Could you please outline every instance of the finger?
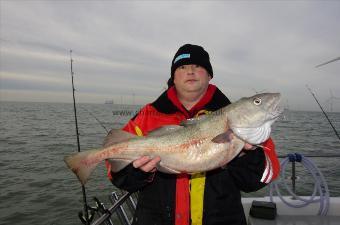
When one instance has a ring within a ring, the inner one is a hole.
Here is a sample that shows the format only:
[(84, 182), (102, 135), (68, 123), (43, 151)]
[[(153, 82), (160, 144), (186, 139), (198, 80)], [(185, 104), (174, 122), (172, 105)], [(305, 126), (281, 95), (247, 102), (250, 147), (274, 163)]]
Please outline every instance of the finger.
[(160, 161), (161, 160), (159, 156), (158, 156), (154, 158), (148, 162), (144, 165), (139, 168), (145, 172), (151, 172), (155, 171), (157, 165)]
[(134, 168), (139, 168), (144, 165), (151, 160), (150, 159), (148, 156), (143, 156), (133, 161), (133, 163), (132, 163)]
[(156, 167), (154, 168), (150, 171), (148, 172), (153, 172), (151, 173), (156, 172), (157, 168)]
[(256, 147), (248, 143), (245, 143), (244, 148), (246, 150), (254, 150)]

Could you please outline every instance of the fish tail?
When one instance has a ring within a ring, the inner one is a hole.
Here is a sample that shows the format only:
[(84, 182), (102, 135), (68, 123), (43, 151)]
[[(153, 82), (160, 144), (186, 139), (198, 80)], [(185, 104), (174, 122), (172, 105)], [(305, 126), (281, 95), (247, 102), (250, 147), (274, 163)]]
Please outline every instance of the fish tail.
[[(99, 150), (89, 150), (91, 151), (86, 151), (78, 153), (68, 156), (64, 157), (64, 160), (67, 166), (75, 173), (79, 180), (83, 185), (86, 183), (93, 171), (96, 167), (101, 161), (102, 160), (91, 160), (90, 156), (94, 153), (98, 151)], [(95, 159), (97, 157), (91, 157)]]

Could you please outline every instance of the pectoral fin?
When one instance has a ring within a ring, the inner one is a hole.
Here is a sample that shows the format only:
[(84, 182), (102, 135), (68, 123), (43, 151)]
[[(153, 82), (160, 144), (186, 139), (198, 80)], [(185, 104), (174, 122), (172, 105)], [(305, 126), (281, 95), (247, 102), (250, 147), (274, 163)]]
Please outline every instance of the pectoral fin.
[(212, 142), (217, 143), (227, 143), (231, 142), (231, 141), (233, 138), (233, 133), (231, 129), (228, 129), (227, 131), (218, 135), (212, 139)]

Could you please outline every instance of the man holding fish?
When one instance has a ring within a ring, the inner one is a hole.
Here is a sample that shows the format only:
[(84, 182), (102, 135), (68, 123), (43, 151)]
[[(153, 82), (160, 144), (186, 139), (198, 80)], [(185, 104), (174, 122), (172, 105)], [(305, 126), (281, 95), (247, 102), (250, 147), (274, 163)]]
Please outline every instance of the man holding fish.
[[(246, 224), (245, 216), (243, 210), (240, 191), (249, 192), (255, 191), (263, 187), (277, 176), (279, 171), (279, 165), (272, 140), (268, 139), (270, 132), (270, 126), (279, 113), (270, 96), (264, 95), (254, 96), (248, 99), (254, 106), (267, 104), (267, 99), (272, 104), (267, 111), (273, 110), (276, 115), (255, 126), (250, 127), (242, 126), (242, 122), (233, 122), (232, 117), (238, 117), (235, 121), (242, 120), (242, 116), (251, 113), (248, 117), (257, 116), (252, 110), (247, 108), (248, 112), (240, 111), (234, 116), (230, 109), (217, 111), (230, 104), (229, 99), (215, 86), (209, 83), (213, 76), (213, 72), (208, 53), (200, 46), (187, 44), (179, 48), (172, 61), (171, 70), (171, 77), (168, 82), (169, 88), (154, 102), (143, 107), (137, 115), (129, 121), (123, 130), (138, 136), (148, 136), (149, 132), (158, 129), (160, 133), (152, 134), (160, 141), (165, 142), (170, 139), (162, 139), (162, 134), (173, 133), (189, 141), (173, 144), (169, 151), (175, 151), (175, 148), (183, 148), (183, 151), (201, 151), (200, 147), (217, 151), (229, 151), (229, 154), (222, 154), (209, 158), (209, 153), (197, 155), (193, 152), (189, 158), (180, 155), (171, 162), (164, 162), (166, 157), (156, 153), (142, 155), (115, 170), (115, 160), (107, 160), (108, 174), (113, 184), (119, 188), (132, 192), (139, 191), (139, 198), (133, 224), (144, 225), (156, 224), (161, 225), (217, 224), (232, 225)], [(210, 127), (202, 124), (199, 130), (204, 130), (199, 134), (189, 132), (191, 136), (198, 137), (189, 140), (180, 128), (171, 125), (181, 125), (185, 127), (189, 127), (206, 120), (214, 114), (223, 116), (226, 112), (227, 121), (219, 121)], [(115, 142), (116, 132), (112, 132), (105, 140), (104, 146), (109, 146)], [(202, 158), (207, 158), (206, 164), (202, 163), (198, 169), (194, 166), (201, 163)], [(187, 165), (191, 160), (195, 165)], [(209, 139), (207, 143), (203, 141)]]
[(231, 104), (228, 98), (215, 86), (209, 83), (214, 76), (208, 53), (200, 46), (187, 44), (179, 48), (172, 61), (171, 74), (168, 84), (169, 88), (154, 102), (143, 107), (137, 115), (131, 119), (122, 130), (112, 130), (104, 142), (104, 148), (96, 150), (84, 151), (65, 157), (66, 164), (77, 176), (81, 183), (85, 184), (98, 164), (106, 159), (108, 175), (114, 185), (130, 192), (139, 191), (139, 197), (133, 225), (202, 225), (245, 225), (246, 221), (241, 202), (240, 191), (251, 192), (260, 189), (277, 177), (279, 170), (279, 164), (270, 135), (272, 123), (278, 118), (280, 111), (277, 107), (280, 99), (280, 93), (265, 93), (241, 99)]

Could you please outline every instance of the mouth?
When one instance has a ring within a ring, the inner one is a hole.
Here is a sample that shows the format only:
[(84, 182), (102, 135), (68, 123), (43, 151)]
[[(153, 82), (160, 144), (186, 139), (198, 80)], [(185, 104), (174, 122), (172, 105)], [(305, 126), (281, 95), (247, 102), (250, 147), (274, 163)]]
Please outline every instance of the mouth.
[(270, 112), (270, 116), (272, 120), (274, 120), (278, 119), (278, 118), (284, 110), (283, 107), (279, 106), (280, 101), (276, 101), (271, 108)]
[(189, 79), (185, 81), (185, 83), (189, 83), (196, 82), (198, 80), (194, 79)]

